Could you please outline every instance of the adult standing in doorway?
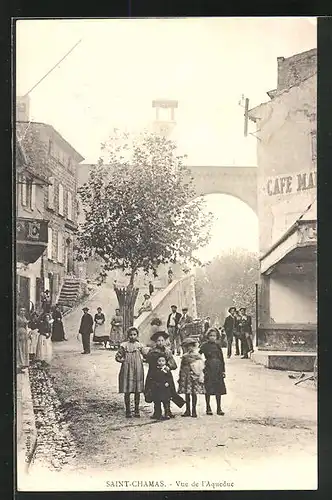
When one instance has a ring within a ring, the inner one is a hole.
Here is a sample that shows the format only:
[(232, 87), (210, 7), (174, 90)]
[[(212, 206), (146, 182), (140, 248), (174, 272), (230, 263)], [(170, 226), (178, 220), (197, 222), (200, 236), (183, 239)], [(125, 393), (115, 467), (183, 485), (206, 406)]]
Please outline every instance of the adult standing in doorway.
[(240, 319), (239, 324), (243, 345), (243, 352), (242, 359), (248, 359), (248, 354), (254, 352), (253, 345), (252, 319), (250, 315), (247, 315), (245, 306), (239, 309)]
[(234, 306), (229, 308), (228, 313), (229, 313), (225, 320), (224, 324), (224, 328), (226, 333), (227, 341), (227, 358), (230, 358), (232, 354), (232, 348), (233, 338), (237, 335), (238, 323), (236, 315), (236, 309)]
[(181, 345), (179, 330), (179, 322), (181, 318), (181, 314), (177, 310), (177, 306), (172, 304), (171, 308), (171, 312), (168, 317), (167, 322), (167, 328), (170, 340), (172, 353), (174, 356), (176, 350), (178, 356), (180, 356), (180, 343)]
[(83, 317), (82, 315), (79, 331), (77, 338), (79, 339), (79, 335), (81, 334), (83, 349), (82, 355), (83, 354), (90, 354), (90, 337), (93, 332), (93, 319), (91, 315), (90, 313), (89, 315), (89, 308), (84, 306), (83, 311)]
[(44, 294), (42, 296), (42, 309), (44, 314), (47, 314), (51, 312), (51, 298), (49, 290), (45, 290)]

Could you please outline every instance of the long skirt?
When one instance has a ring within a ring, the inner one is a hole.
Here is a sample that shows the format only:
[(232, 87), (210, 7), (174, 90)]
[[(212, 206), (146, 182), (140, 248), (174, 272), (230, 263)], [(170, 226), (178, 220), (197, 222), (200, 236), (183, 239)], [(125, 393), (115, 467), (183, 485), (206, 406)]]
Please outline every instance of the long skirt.
[(39, 361), (43, 361), (49, 364), (51, 363), (52, 355), (52, 343), (51, 338), (46, 338), (43, 334), (39, 334), (38, 342), (37, 343), (36, 356), (36, 360)]
[(119, 377), (119, 393), (140, 393), (144, 392), (144, 372), (143, 363), (139, 351), (130, 353), (126, 352), (126, 357), (121, 366)]
[(109, 338), (110, 343), (113, 345), (120, 345), (123, 341), (123, 334), (122, 327), (112, 327)]
[(38, 329), (33, 329), (35, 330), (30, 330), (29, 349), (29, 354), (35, 355), (36, 353), (37, 346), (39, 334)]
[(20, 369), (25, 368), (29, 366), (29, 350), (28, 337), (27, 330), (24, 328), (19, 328), (17, 332), (17, 368)]
[(52, 341), (55, 342), (59, 342), (64, 340), (65, 336), (64, 328), (63, 326), (63, 322), (58, 320), (56, 321), (54, 321), (52, 329)]
[(94, 329), (93, 342), (105, 342), (109, 340), (109, 335), (106, 334), (105, 324), (100, 325), (96, 323)]

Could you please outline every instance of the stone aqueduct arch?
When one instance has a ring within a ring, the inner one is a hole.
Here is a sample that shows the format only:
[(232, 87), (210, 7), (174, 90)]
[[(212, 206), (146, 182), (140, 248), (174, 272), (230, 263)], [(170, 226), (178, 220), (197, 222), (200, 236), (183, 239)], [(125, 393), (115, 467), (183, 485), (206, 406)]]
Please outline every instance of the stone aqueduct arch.
[(202, 166), (188, 166), (194, 179), (194, 183), (197, 196), (217, 193), (230, 195), (239, 199), (245, 203), (257, 214), (257, 167), (234, 167)]
[[(207, 166), (188, 166), (194, 179), (194, 184), (197, 196), (217, 193), (230, 195), (239, 199), (245, 203), (257, 214), (257, 167), (229, 167)], [(87, 182), (90, 170), (94, 167), (90, 164), (80, 164), (78, 168), (78, 184), (79, 186)]]

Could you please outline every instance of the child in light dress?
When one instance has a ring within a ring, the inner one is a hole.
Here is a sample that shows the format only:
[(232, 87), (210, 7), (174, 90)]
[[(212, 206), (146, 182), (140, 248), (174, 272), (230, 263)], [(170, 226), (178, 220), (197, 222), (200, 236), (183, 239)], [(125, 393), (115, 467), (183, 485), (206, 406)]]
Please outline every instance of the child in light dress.
[(185, 352), (182, 357), (181, 362), (179, 376), (179, 381), (178, 394), (185, 394), (186, 404), (186, 409), (182, 417), (197, 417), (197, 412), (196, 408), (197, 404), (197, 394), (205, 394), (204, 385), (204, 362), (198, 351), (197, 341), (195, 339), (188, 337), (182, 343), (182, 347)]
[(138, 329), (134, 327), (128, 329), (127, 340), (121, 344), (114, 359), (121, 364), (119, 375), (119, 393), (124, 393), (124, 398), (126, 417), (131, 418), (132, 417), (130, 395), (134, 393), (134, 417), (139, 418), (140, 414), (139, 408), (140, 402), (140, 394), (144, 392), (144, 373), (143, 362), (144, 346), (140, 343), (138, 338), (139, 334)]

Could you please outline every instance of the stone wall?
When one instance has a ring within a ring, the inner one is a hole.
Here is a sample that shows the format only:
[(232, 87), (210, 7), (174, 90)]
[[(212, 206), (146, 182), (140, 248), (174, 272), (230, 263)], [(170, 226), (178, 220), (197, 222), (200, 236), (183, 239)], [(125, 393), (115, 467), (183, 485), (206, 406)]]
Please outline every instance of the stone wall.
[(277, 325), (273, 326), (272, 324), (258, 330), (258, 346), (259, 350), (274, 351), (311, 352), (315, 352), (317, 349), (317, 329), (315, 325)]
[(171, 305), (177, 305), (179, 313), (184, 306), (188, 307), (188, 312), (193, 318), (197, 317), (196, 303), (195, 296), (194, 277), (190, 275), (180, 279), (175, 280), (164, 289), (156, 294), (152, 299), (152, 312), (143, 313), (135, 322), (135, 326), (139, 329), (140, 335), (140, 339), (143, 344), (148, 344), (150, 340), (151, 330), (150, 324), (153, 318), (158, 317), (162, 322), (162, 329), (166, 329), (167, 318), (171, 310)]

